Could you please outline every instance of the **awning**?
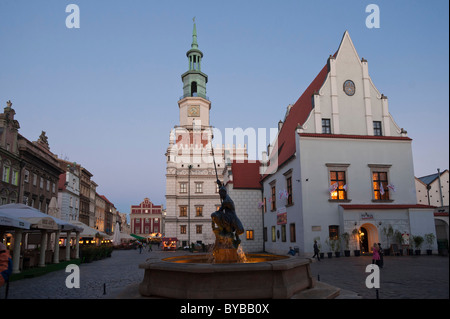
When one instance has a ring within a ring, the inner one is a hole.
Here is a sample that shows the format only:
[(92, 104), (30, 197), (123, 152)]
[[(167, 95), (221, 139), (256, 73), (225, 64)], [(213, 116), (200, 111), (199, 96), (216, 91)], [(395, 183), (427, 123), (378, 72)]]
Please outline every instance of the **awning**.
[(29, 206), (22, 204), (8, 204), (0, 206), (0, 215), (21, 220), (27, 222), (31, 224), (30, 228), (38, 229), (55, 230), (59, 229), (64, 231), (71, 230), (80, 231), (82, 229), (68, 222), (49, 215), (45, 214), (38, 210)]
[(31, 223), (27, 221), (12, 217), (0, 212), (0, 226), (1, 226), (13, 229), (15, 228), (26, 229), (30, 229), (31, 225)]
[[(98, 237), (102, 237), (106, 238), (110, 237), (106, 234), (96, 229), (90, 227), (83, 223), (79, 221), (71, 221), (70, 224), (78, 228), (80, 233), (79, 236), (82, 237), (92, 237), (90, 238)], [(71, 237), (75, 236), (74, 232)], [(64, 236), (65, 235), (61, 236), (64, 237)]]
[(134, 237), (136, 239), (141, 240), (145, 240), (143, 241), (147, 240), (147, 238), (139, 236), (134, 234), (130, 234), (130, 236)]
[(171, 237), (173, 238), (162, 238), (162, 241), (177, 241), (179, 240), (175, 237)]

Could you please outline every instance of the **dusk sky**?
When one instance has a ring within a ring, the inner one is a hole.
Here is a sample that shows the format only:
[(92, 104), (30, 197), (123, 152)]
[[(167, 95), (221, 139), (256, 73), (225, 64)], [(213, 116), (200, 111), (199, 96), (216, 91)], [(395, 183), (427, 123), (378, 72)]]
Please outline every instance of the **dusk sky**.
[[(170, 130), (179, 123), (178, 99), (183, 94), (181, 76), (188, 68), (186, 53), (190, 48), (194, 15), (196, 19), (199, 49), (203, 52), (202, 71), (208, 75), (207, 94), (211, 101), (211, 124), (223, 132), (227, 128), (274, 128), (284, 116), (287, 105), (295, 102), (338, 48), (344, 33), (347, 29), (359, 55), (368, 61), (370, 77), (378, 90), (389, 98), (389, 110), (397, 124), (406, 130), (412, 139), (415, 175), (419, 177), (449, 168), (449, 2), (445, 0), (417, 1), (338, 1), (332, 0), (228, 1), (70, 0), (21, 1), (17, 0), (0, 0), (0, 102), (3, 108), (8, 100), (12, 101), (20, 127), (19, 133), (32, 141), (37, 140), (42, 131), (46, 131), (51, 151), (60, 157), (80, 164), (92, 173), (98, 193), (106, 196), (120, 212), (129, 213), (131, 205), (139, 204), (146, 197), (156, 204), (165, 204), (165, 153), (168, 147)], [(66, 6), (72, 3), (78, 5), (80, 12), (80, 28), (66, 28)], [(366, 8), (371, 3), (379, 6), (380, 28), (366, 28)]]

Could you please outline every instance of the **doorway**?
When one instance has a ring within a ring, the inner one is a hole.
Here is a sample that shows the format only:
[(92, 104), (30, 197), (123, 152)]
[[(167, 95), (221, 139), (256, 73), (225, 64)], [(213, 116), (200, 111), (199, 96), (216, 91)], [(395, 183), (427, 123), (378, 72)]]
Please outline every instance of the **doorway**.
[(364, 254), (371, 254), (372, 250), (371, 250), (374, 243), (378, 243), (379, 242), (379, 238), (378, 231), (377, 227), (370, 223), (366, 223), (361, 226), (359, 231), (360, 233), (360, 245), (361, 253)]
[(359, 235), (360, 241), (360, 245), (361, 253), (364, 254), (368, 253), (369, 251), (368, 236), (368, 232), (365, 227), (361, 227), (360, 230), (360, 237)]

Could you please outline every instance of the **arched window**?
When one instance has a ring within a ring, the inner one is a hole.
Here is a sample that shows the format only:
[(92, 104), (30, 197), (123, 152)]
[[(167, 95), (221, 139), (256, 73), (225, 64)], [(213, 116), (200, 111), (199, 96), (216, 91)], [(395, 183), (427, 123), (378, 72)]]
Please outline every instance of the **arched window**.
[(197, 84), (194, 80), (191, 84), (191, 96), (197, 96)]

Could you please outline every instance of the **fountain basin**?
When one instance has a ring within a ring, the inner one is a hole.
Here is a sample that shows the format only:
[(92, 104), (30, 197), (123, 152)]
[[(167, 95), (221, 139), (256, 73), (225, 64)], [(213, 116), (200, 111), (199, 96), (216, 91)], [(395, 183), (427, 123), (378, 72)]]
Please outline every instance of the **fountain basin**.
[(210, 256), (206, 254), (199, 254), (175, 257), (150, 259), (138, 267), (145, 270), (143, 281), (139, 284), (139, 293), (143, 296), (182, 299), (286, 299), (306, 289), (313, 288), (314, 282), (311, 275), (309, 259), (266, 254), (246, 254), (248, 263), (209, 263)]

